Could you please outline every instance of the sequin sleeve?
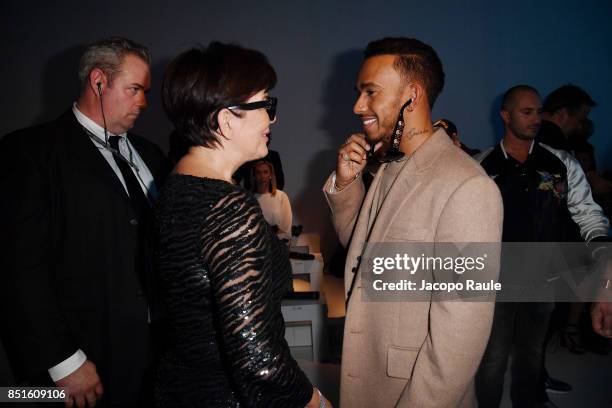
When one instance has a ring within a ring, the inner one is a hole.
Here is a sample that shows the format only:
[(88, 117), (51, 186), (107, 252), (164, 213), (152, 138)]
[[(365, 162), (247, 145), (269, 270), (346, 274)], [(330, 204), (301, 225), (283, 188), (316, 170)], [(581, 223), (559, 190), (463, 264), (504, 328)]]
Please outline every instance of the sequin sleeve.
[(225, 196), (212, 207), (204, 223), (207, 231), (202, 237), (202, 255), (209, 268), (211, 287), (217, 313), (215, 313), (221, 336), (219, 345), (232, 380), (243, 404), (254, 407), (304, 407), (311, 398), (313, 387), (290, 354), (289, 348), (284, 338), (284, 324), (279, 305), (291, 282), (287, 250), (278, 241), (267, 225), (255, 199), (245, 191), (236, 191)]

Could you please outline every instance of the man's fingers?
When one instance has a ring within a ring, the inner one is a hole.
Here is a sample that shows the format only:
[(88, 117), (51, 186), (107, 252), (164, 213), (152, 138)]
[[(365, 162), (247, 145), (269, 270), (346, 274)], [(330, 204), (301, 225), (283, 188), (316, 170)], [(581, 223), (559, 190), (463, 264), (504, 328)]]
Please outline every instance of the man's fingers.
[(345, 142), (338, 150), (338, 161), (336, 169), (336, 186), (340, 190), (349, 183), (356, 178), (366, 165), (367, 161), (367, 151), (371, 149), (365, 138), (365, 134), (352, 134), (347, 138)]
[(95, 391), (93, 390), (90, 392), (86, 393), (85, 397), (87, 401), (88, 405), (89, 408), (91, 408), (95, 407), (97, 401), (97, 397)]
[(96, 404), (97, 399), (103, 394), (103, 387), (97, 374), (95, 364), (87, 359), (79, 368), (67, 376), (57, 381), (56, 385), (62, 387), (67, 387), (70, 393), (69, 398), (64, 405), (69, 408), (79, 408), (87, 406), (92, 407)]
[(592, 321), (592, 325), (595, 332), (600, 333), (602, 332), (602, 312), (596, 303), (593, 308), (591, 312)]
[(84, 394), (78, 394), (74, 396), (75, 404), (76, 407), (79, 408), (85, 408), (85, 399), (83, 395)]
[(336, 171), (337, 181), (343, 184), (348, 181), (354, 179), (356, 175), (360, 173), (367, 163), (367, 158), (365, 153), (361, 153), (354, 151), (345, 151), (339, 153), (338, 166)]
[(103, 394), (103, 387), (101, 382), (98, 382), (98, 383), (95, 388), (95, 392), (98, 398), (100, 398)]
[(361, 165), (366, 158), (366, 155), (353, 151), (347, 154), (347, 156), (349, 160), (346, 161), (351, 161), (357, 163), (355, 164)]
[(612, 338), (612, 314), (609, 309), (610, 309), (610, 303), (595, 303), (591, 311), (592, 325), (594, 331), (600, 335), (605, 337)]
[(608, 315), (606, 316), (605, 316), (603, 320), (604, 320), (602, 330), (602, 335), (609, 338), (612, 337), (612, 315)]
[(345, 153), (350, 154), (351, 152), (355, 152), (362, 156), (366, 155), (366, 154), (369, 149), (369, 146), (368, 149), (367, 149), (359, 144), (354, 142), (352, 142), (348, 144), (343, 146), (338, 150), (341, 155)]
[(368, 149), (366, 147), (368, 144), (366, 140), (365, 135), (362, 133), (357, 133), (349, 136), (346, 140), (344, 144), (345, 145), (347, 145), (351, 143), (354, 143), (360, 146), (364, 149)]

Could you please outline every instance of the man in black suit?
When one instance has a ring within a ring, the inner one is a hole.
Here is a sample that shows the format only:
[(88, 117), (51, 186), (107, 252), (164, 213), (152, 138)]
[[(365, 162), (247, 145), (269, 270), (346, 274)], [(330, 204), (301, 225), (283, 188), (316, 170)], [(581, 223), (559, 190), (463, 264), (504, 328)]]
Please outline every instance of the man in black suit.
[(12, 133), (0, 140), (0, 213), (1, 248), (0, 322), (3, 342), (17, 381), (21, 384), (68, 386), (75, 406), (101, 406), (143, 406), (151, 390), (147, 388), (154, 351), (151, 343), (150, 320), (155, 319), (147, 229), (151, 221), (151, 204), (168, 169), (166, 159), (158, 146), (127, 132), (147, 104), (145, 94), (150, 86), (150, 53), (145, 47), (123, 38), (114, 37), (96, 42), (87, 48), (80, 61), (81, 94), (71, 109), (52, 122)]

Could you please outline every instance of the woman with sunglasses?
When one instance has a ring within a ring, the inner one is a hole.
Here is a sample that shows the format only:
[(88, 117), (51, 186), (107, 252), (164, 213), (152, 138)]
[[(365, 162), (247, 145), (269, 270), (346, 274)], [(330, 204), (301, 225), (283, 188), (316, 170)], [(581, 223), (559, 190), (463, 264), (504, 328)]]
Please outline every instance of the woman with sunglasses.
[(275, 121), (276, 99), (269, 97), (268, 92), (276, 83), (275, 71), (262, 53), (237, 46), (213, 42), (206, 49), (193, 48), (177, 56), (167, 68), (162, 87), (164, 109), (181, 137), (190, 146), (188, 152), (180, 159), (161, 192), (156, 209), (156, 257), (159, 282), (169, 321), (168, 345), (158, 369), (155, 399), (158, 407), (312, 407), (331, 406), (312, 385), (291, 356), (284, 336), (284, 324), (281, 312), (281, 299), (291, 289), (292, 281), (287, 248), (281, 243), (265, 220), (257, 201), (251, 193), (232, 183), (232, 175), (243, 163), (264, 157), (271, 124)]

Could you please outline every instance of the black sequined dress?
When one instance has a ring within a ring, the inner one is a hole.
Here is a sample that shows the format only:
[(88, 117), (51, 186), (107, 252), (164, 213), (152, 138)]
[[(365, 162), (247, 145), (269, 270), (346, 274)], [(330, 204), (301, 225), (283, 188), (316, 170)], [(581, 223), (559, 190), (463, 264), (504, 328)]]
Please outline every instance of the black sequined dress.
[(157, 407), (304, 407), (312, 396), (312, 386), (291, 355), (284, 337), (284, 324), (281, 312), (281, 299), (291, 286), (291, 276), (288, 252), (265, 221), (257, 201), (250, 192), (224, 181), (183, 175), (172, 175), (168, 179), (156, 204), (156, 263), (162, 298), (168, 310), (170, 331), (168, 348), (159, 366), (155, 391)]

